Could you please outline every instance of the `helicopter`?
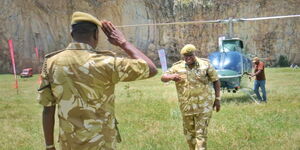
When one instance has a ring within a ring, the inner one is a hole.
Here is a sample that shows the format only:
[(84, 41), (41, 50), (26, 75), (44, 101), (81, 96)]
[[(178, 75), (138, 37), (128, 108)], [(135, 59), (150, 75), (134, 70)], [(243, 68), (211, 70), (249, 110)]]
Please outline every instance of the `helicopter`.
[(208, 58), (218, 73), (219, 78), (221, 82), (221, 88), (226, 90), (230, 92), (236, 93), (239, 89), (241, 89), (244, 82), (245, 77), (249, 77), (250, 73), (252, 69), (252, 63), (251, 59), (254, 55), (247, 53), (244, 48), (244, 43), (242, 39), (233, 36), (233, 23), (240, 22), (251, 21), (255, 21), (275, 19), (289, 18), (300, 17), (300, 15), (289, 15), (285, 16), (275, 16), (252, 18), (232, 18), (221, 20), (220, 19), (216, 20), (201, 20), (197, 21), (177, 22), (166, 23), (146, 24), (142, 24), (128, 25), (116, 26), (122, 28), (130, 27), (151, 26), (179, 25), (192, 24), (218, 23), (227, 24), (228, 30), (226, 36), (219, 37), (219, 49), (215, 52), (209, 53)]
[[(230, 92), (236, 93), (242, 86), (242, 82), (246, 83), (247, 76), (251, 80), (250, 74), (252, 69), (252, 63), (251, 58), (253, 55), (246, 52), (244, 48), (244, 42), (239, 38), (233, 36), (233, 22), (255, 21), (260, 20), (275, 19), (295, 17), (300, 17), (300, 15), (290, 15), (288, 16), (274, 16), (270, 17), (250, 18), (245, 19), (241, 18), (235, 19), (231, 18), (224, 20), (215, 20), (219, 23), (227, 23), (228, 27), (228, 31), (227, 35), (219, 38), (219, 51), (209, 53), (208, 58), (218, 73), (219, 78), (221, 83), (221, 88), (226, 90)], [(215, 23), (214, 21), (211, 22)]]
[(251, 72), (252, 68), (251, 56), (245, 52), (244, 46), (244, 42), (240, 38), (236, 37), (233, 36), (233, 21), (238, 21), (242, 19), (234, 19), (230, 18), (227, 20), (223, 20), (219, 22), (223, 22), (228, 23), (228, 32), (226, 36), (219, 37), (219, 51), (209, 53), (208, 58), (216, 70), (218, 74), (221, 84), (221, 88), (230, 92), (236, 93), (242, 86), (241, 82), (245, 82), (245, 80), (244, 76), (248, 76)]
[(243, 43), (242, 39), (236, 38), (229, 38), (225, 39), (221, 38), (219, 51), (210, 53), (208, 57), (209, 60), (216, 70), (218, 74), (221, 84), (221, 88), (223, 89), (227, 89), (228, 92), (232, 91), (234, 94), (241, 86), (242, 79), (244, 79), (243, 76), (248, 75), (250, 74), (252, 67), (252, 63), (250, 59), (249, 55), (245, 54)]

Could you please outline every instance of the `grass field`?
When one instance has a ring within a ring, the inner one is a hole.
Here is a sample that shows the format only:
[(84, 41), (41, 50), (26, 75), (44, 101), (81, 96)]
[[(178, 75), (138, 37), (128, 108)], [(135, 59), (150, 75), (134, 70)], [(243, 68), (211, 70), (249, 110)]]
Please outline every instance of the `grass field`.
[[(214, 150), (300, 150), (300, 69), (294, 70), (287, 68), (266, 68), (268, 104), (254, 104), (246, 94), (240, 92), (235, 94), (231, 93), (223, 93), (222, 110), (218, 113), (214, 113), (209, 128), (208, 148)], [(118, 145), (118, 149), (125, 150), (188, 150), (187, 145), (182, 130), (182, 122), (177, 102), (177, 98), (174, 83), (164, 84), (160, 82), (160, 74), (155, 77), (147, 80), (128, 83), (121, 83), (117, 86), (116, 93), (116, 112), (123, 142)], [(1, 128), (0, 137), (0, 150), (39, 150), (44, 149), (44, 142), (41, 125), (41, 115), (42, 107), (37, 104), (35, 100), (36, 96), (36, 90), (38, 86), (37, 75), (32, 78), (19, 80), (20, 89), (18, 96), (13, 88), (14, 79), (12, 75), (0, 75), (0, 124)], [(57, 136), (57, 121), (56, 123), (56, 138)]]

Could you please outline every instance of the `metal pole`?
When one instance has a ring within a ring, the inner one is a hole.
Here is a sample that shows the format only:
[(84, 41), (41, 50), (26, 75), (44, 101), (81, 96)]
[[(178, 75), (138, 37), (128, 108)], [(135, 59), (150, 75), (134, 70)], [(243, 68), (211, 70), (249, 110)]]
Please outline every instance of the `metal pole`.
[(233, 36), (233, 19), (231, 16), (229, 19), (229, 38), (232, 38)]

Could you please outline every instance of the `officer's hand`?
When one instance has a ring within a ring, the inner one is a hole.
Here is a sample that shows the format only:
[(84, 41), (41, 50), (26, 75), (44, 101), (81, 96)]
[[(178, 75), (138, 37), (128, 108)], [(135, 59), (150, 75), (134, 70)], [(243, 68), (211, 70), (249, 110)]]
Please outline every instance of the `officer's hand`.
[(213, 107), (214, 110), (215, 108), (216, 112), (219, 112), (221, 108), (220, 102), (221, 101), (216, 99), (214, 102)]
[(107, 37), (109, 42), (114, 45), (119, 46), (120, 46), (126, 42), (126, 41), (125, 37), (122, 32), (115, 27), (111, 22), (107, 21), (103, 20), (105, 21), (102, 21), (102, 26), (101, 28)]
[(172, 74), (171, 76), (171, 80), (175, 81), (176, 82), (180, 81), (181, 79), (180, 75), (178, 74)]

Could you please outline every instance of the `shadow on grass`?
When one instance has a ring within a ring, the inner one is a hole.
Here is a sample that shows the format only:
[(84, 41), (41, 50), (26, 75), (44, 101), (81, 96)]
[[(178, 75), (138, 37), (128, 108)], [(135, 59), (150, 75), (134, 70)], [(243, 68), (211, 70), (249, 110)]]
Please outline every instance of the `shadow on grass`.
[(252, 96), (255, 100), (256, 98), (256, 97), (253, 90), (251, 89), (242, 89), (235, 93), (229, 93), (225, 91), (223, 93), (222, 98), (222, 102), (225, 103), (255, 103), (255, 101), (250, 97)]

